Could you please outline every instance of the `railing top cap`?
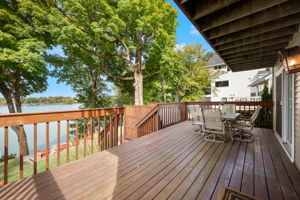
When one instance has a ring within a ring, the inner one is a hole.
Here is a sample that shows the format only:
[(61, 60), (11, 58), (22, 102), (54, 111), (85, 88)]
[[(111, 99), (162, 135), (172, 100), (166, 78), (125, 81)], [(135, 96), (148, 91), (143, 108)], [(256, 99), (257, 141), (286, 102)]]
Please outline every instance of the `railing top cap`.
[(66, 113), (79, 112), (91, 112), (95, 111), (104, 110), (121, 109), (124, 109), (124, 107), (111, 107), (109, 108), (96, 108), (86, 109), (70, 110), (56, 111), (52, 111), (36, 112), (32, 112), (16, 113), (10, 113), (0, 114), (0, 118), (3, 117), (21, 116), (28, 115), (35, 115), (52, 114)]

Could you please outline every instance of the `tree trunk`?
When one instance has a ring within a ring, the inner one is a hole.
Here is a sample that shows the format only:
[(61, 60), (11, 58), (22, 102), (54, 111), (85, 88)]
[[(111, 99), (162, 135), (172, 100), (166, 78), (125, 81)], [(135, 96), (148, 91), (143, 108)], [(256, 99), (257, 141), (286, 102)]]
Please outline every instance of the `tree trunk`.
[(135, 105), (143, 105), (143, 81), (142, 62), (142, 51), (143, 45), (142, 36), (142, 32), (138, 30), (136, 32), (136, 39), (138, 46), (137, 50), (136, 51), (136, 59), (134, 67), (134, 77), (135, 83), (134, 81), (135, 91)]
[[(14, 93), (15, 105), (17, 113), (22, 113), (22, 105), (20, 91), (20, 73), (18, 72), (15, 73), (14, 88)], [(25, 155), (29, 155), (29, 149), (27, 140), (27, 136), (25, 131), (24, 129), (23, 136), (23, 147), (24, 153)], [(12, 128), (16, 133), (18, 136), (18, 140), (20, 144), (19, 134), (20, 136), (20, 131), (19, 126), (15, 127), (12, 127)]]
[(92, 108), (96, 108), (97, 106), (97, 83), (94, 83), (93, 86), (92, 93), (93, 91), (92, 104)]
[(135, 105), (143, 105), (143, 75), (141, 70), (135, 70), (134, 75), (135, 80), (134, 84), (135, 88)]
[[(4, 83), (0, 83), (0, 91), (1, 93), (4, 97), (6, 101), (9, 113), (16, 113), (16, 111), (12, 97), (12, 93), (11, 92)], [(24, 138), (23, 142), (24, 146), (23, 145), (24, 153), (25, 155), (29, 155), (29, 149), (27, 141), (27, 137), (25, 131), (24, 132)], [(20, 131), (19, 126), (13, 126), (15, 127), (11, 127), (16, 134), (19, 142), (20, 135)], [(16, 107), (18, 112), (22, 112), (21, 105), (21, 101), (19, 97), (18, 99), (17, 97), (16, 102), (19, 102), (15, 104), (17, 105)]]

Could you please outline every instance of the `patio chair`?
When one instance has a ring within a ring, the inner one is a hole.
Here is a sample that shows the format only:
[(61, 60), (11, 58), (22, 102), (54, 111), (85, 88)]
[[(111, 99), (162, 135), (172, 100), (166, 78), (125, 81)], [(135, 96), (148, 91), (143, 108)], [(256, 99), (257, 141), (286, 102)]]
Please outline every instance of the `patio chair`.
[(192, 125), (197, 125), (199, 126), (199, 130), (197, 132), (201, 134), (203, 133), (202, 127), (203, 125), (203, 121), (202, 116), (201, 109), (200, 107), (200, 112), (197, 113), (196, 110), (197, 109), (199, 108), (195, 108), (195, 105), (189, 105), (188, 108), (189, 113), (191, 114), (192, 120)]
[(204, 125), (203, 126), (203, 130), (204, 134), (208, 134), (204, 139), (208, 141), (218, 142), (223, 143), (226, 141), (226, 136), (225, 127), (221, 117), (221, 113), (220, 109), (216, 109), (212, 110), (210, 109), (204, 108), (202, 109)]
[(236, 105), (234, 104), (224, 104), (222, 107), (222, 113), (235, 113), (236, 111)]
[(232, 124), (231, 126), (232, 130), (232, 134), (231, 136), (232, 140), (236, 140), (248, 142), (252, 142), (253, 140), (253, 130), (255, 121), (259, 115), (260, 111), (263, 108), (260, 106), (258, 106), (255, 111), (251, 117), (249, 121), (243, 120), (246, 122), (242, 122), (238, 121)]
[[(225, 104), (221, 106), (222, 110), (222, 113), (236, 113), (236, 105), (234, 104)], [(229, 130), (229, 125), (227, 121), (224, 121), (225, 126), (226, 130)]]

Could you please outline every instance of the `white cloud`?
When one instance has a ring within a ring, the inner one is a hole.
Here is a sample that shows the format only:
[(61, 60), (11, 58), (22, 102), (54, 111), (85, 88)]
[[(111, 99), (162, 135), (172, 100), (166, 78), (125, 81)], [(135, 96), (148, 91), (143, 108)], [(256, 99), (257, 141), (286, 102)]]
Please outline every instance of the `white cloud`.
[(197, 29), (192, 25), (191, 26), (190, 34), (197, 36), (197, 37), (200, 36), (200, 35)]

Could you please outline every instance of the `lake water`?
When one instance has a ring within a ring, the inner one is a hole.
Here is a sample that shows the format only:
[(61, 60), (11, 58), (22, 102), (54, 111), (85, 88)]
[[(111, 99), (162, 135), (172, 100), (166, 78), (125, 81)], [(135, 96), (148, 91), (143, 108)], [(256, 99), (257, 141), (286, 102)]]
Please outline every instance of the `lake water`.
[[(79, 109), (80, 104), (68, 104), (66, 105), (27, 105), (22, 107), (23, 112), (38, 112), (51, 111), (74, 110)], [(38, 150), (45, 149), (45, 141), (46, 123), (41, 123), (37, 125), (37, 144)], [(14, 154), (19, 155), (19, 147), (17, 137), (15, 133), (12, 129), (9, 129), (9, 154)], [(50, 146), (57, 143), (57, 122), (49, 122), (49, 130), (50, 128), (49, 136)], [(33, 154), (33, 124), (31, 125), (25, 125), (24, 128), (27, 138), (29, 146), (30, 153)], [(4, 128), (0, 128), (0, 156), (2, 156), (4, 152)], [(66, 121), (61, 121), (61, 143), (66, 142)], [(0, 114), (8, 113), (7, 105), (3, 106), (0, 106)]]

